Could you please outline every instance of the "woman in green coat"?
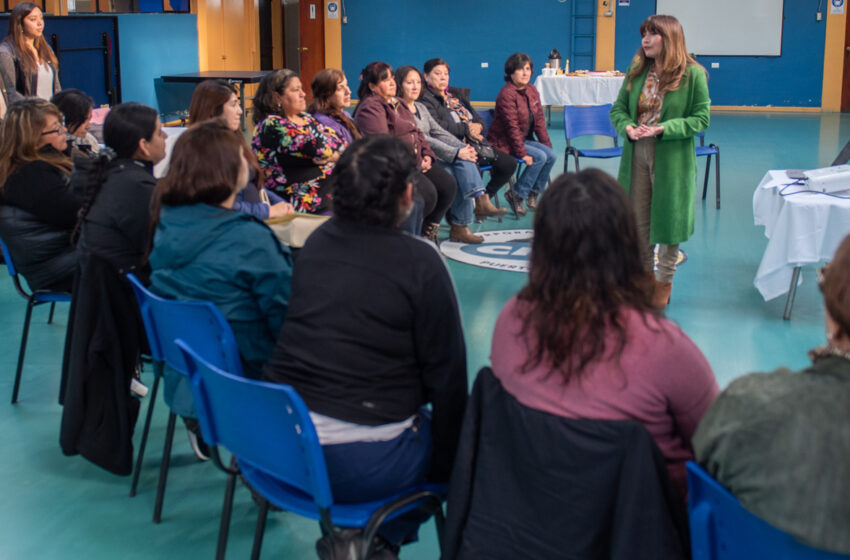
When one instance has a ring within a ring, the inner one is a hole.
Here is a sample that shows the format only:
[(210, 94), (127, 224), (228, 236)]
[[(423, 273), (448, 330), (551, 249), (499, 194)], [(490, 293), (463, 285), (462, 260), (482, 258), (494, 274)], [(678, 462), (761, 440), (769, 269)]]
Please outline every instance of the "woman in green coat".
[(643, 22), (640, 29), (642, 41), (610, 115), (613, 124), (619, 133), (628, 139), (624, 147), (618, 178), (629, 194), (635, 212), (643, 253), (644, 268), (653, 274), (653, 246), (657, 244), (659, 261), (652, 303), (661, 310), (669, 302), (678, 254), (678, 244), (687, 240), (693, 232), (697, 166), (694, 148), (694, 136), (709, 127), (710, 105), (705, 70), (687, 52), (681, 24), (672, 16), (652, 15)]

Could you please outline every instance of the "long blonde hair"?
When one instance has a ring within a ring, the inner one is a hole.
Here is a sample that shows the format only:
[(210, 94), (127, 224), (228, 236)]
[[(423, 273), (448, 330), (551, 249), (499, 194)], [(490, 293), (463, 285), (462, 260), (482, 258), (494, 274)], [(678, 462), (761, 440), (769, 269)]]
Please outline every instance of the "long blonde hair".
[(52, 151), (45, 153), (40, 151), (39, 147), (47, 116), (51, 114), (55, 116), (62, 122), (62, 114), (56, 106), (40, 98), (26, 98), (10, 105), (0, 128), (0, 190), (11, 174), (21, 167), (33, 161), (44, 161), (66, 173), (70, 174), (72, 167), (71, 159), (66, 155)]
[[(651, 15), (641, 24), (640, 31), (641, 37), (648, 33), (661, 35), (662, 40), (662, 47), (659, 56), (655, 59), (656, 69), (660, 71), (659, 80), (659, 93), (677, 90), (689, 64), (705, 69), (687, 52), (683, 30), (680, 23), (675, 17), (667, 15)], [(652, 63), (652, 59), (647, 58), (641, 46), (632, 61), (632, 65), (627, 75), (627, 90), (631, 89), (633, 79), (641, 74)]]

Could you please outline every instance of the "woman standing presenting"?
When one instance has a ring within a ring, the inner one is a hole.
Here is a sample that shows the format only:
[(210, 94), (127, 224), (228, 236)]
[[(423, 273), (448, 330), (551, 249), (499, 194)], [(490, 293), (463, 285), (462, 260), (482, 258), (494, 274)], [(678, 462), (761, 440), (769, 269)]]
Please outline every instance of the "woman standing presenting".
[(0, 45), (0, 76), (8, 103), (12, 103), (24, 97), (38, 97), (48, 101), (61, 89), (58, 78), (58, 62), (56, 56), (43, 37), (44, 23), (42, 10), (35, 4), (28, 1), (16, 5), (9, 18), (9, 27), (7, 36)]
[(669, 302), (678, 254), (678, 244), (687, 240), (694, 230), (694, 206), (696, 183), (696, 158), (694, 150), (694, 135), (705, 130), (709, 126), (710, 106), (705, 70), (687, 52), (681, 24), (673, 16), (653, 15), (646, 19), (640, 27), (642, 42), (610, 114), (612, 123), (620, 134), (630, 140), (624, 147), (618, 178), (629, 194), (636, 215), (644, 267), (649, 273), (653, 272), (653, 245), (658, 244), (659, 262), (652, 302), (656, 308), (664, 308)]

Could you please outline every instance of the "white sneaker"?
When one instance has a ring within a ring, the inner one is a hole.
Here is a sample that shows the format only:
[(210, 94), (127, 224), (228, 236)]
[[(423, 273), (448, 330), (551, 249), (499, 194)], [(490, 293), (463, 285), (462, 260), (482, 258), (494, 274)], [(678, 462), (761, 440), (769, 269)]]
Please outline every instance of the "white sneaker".
[(130, 391), (139, 397), (144, 398), (148, 393), (148, 387), (142, 383), (135, 377), (131, 379)]
[(184, 417), (183, 420), (186, 426), (188, 438), (193, 451), (199, 460), (203, 461), (207, 461), (210, 459), (209, 454), (209, 449), (203, 440), (200, 435), (200, 428), (197, 419), (186, 417)]

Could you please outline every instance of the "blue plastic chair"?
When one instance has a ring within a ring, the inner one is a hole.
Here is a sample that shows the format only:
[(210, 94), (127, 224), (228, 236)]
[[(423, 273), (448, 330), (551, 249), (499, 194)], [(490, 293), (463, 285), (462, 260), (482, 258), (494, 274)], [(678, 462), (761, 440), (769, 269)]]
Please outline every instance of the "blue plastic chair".
[(706, 168), (704, 178), (704, 184), (702, 196), (703, 202), (706, 198), (711, 163), (711, 157), (716, 155), (715, 172), (716, 202), (716, 209), (720, 209), (720, 165), (719, 148), (716, 144), (712, 143), (705, 147), (705, 132), (701, 132), (696, 135), (699, 139), (699, 145), (695, 147), (696, 157), (706, 156)]
[[(171, 300), (152, 294), (132, 273), (127, 276), (135, 294), (143, 321), (154, 366), (155, 377), (129, 495), (135, 496), (158, 388), (164, 364), (185, 375), (189, 373), (182, 353), (173, 343), (178, 338), (182, 338), (203, 354), (208, 361), (220, 365), (237, 374), (242, 375), (242, 367), (236, 342), (230, 326), (216, 306), (209, 302)], [(172, 412), (169, 416), (157, 490), (153, 520), (155, 524), (160, 522), (176, 420), (176, 415)]]
[(689, 515), (692, 556), (694, 560), (834, 560), (850, 558), (847, 556), (815, 549), (801, 543), (792, 536), (770, 525), (745, 509), (737, 498), (710, 476), (707, 472), (694, 462), (687, 462), (687, 473), (689, 496)]
[[(566, 142), (564, 157), (564, 173), (568, 171), (569, 155), (574, 156), (576, 172), (580, 170), (579, 161), (580, 157), (608, 159), (622, 156), (622, 148), (618, 143), (618, 134), (610, 120), (609, 114), (613, 104), (593, 106), (564, 106), (564, 130)], [(571, 145), (571, 141), (576, 138), (589, 135), (606, 136), (613, 138), (614, 146), (609, 148), (581, 149)]]
[[(442, 541), (443, 522), (442, 499), (447, 489), (445, 485), (423, 483), (383, 500), (356, 504), (334, 504), (323, 452), (306, 405), (291, 386), (248, 379), (222, 370), (201, 357), (182, 339), (175, 342), (184, 353), (203, 435), (218, 466), (227, 472), (229, 477), (222, 520), (222, 529), (229, 519), (236, 474), (240, 472), (249, 485), (263, 496), (260, 508), (251, 559), (259, 558), (269, 502), (282, 509), (320, 522), (322, 533), (327, 535), (340, 527), (364, 528), (359, 557), (364, 560), (371, 556), (373, 538), (382, 523), (414, 509), (425, 508), (435, 515), (438, 537)], [(237, 468), (224, 468), (217, 450), (218, 445), (225, 446), (236, 459)]]
[(49, 325), (52, 321), (56, 302), (71, 302), (71, 294), (66, 292), (57, 292), (45, 290), (35, 290), (30, 293), (25, 290), (22, 284), (7, 245), (0, 238), (0, 245), (7, 269), (13, 281), (16, 290), (27, 302), (27, 308), (25, 316), (17, 365), (11, 400), (12, 405), (17, 402), (27, 344), (32, 312), (34, 307), (47, 303), (51, 304), (48, 320)]

